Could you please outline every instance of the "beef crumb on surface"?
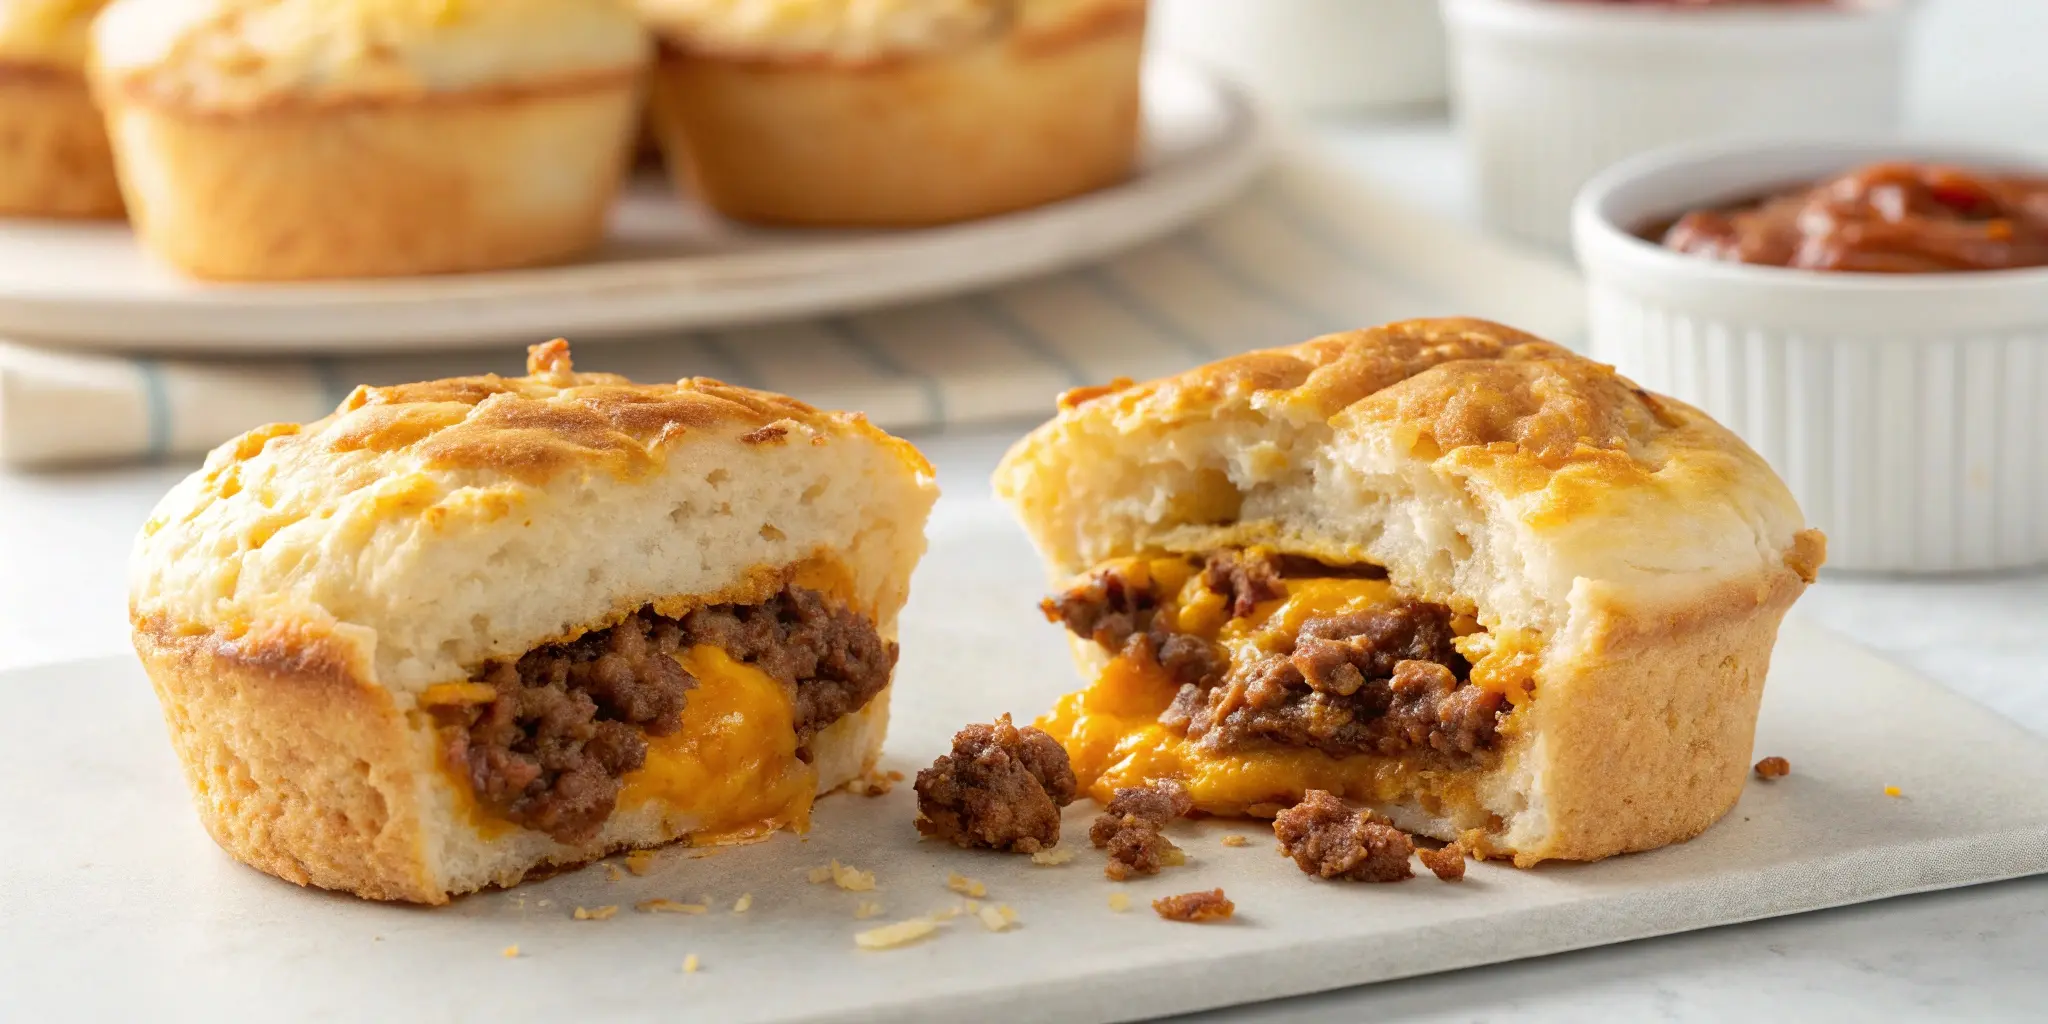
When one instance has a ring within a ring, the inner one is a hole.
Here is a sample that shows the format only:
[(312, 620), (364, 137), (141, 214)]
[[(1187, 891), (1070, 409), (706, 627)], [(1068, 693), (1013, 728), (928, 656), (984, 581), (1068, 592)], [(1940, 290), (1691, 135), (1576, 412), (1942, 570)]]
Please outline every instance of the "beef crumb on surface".
[(1777, 756), (1770, 756), (1759, 760), (1754, 767), (1755, 774), (1761, 779), (1772, 780), (1787, 776), (1790, 772), (1790, 765), (1787, 759)]
[(1452, 842), (1439, 849), (1418, 848), (1416, 854), (1425, 866), (1440, 880), (1448, 882), (1461, 881), (1465, 876), (1467, 852), (1461, 842)]
[(1234, 916), (1235, 904), (1225, 896), (1224, 890), (1216, 889), (1186, 893), (1164, 897), (1153, 901), (1153, 908), (1160, 917), (1173, 921), (1196, 923), (1226, 920)]
[(914, 787), (918, 797), (917, 828), (921, 834), (967, 848), (977, 847), (1019, 853), (1034, 853), (1054, 847), (1060, 838), (1060, 809), (1073, 801), (1078, 785), (1065, 750), (1049, 735), (1032, 727), (1016, 728), (1007, 714), (990, 724), (971, 724), (954, 735), (952, 749), (918, 774)]
[(1188, 815), (1193, 809), (1192, 798), (1176, 780), (1162, 780), (1146, 786), (1120, 788), (1090, 826), (1090, 839), (1093, 847), (1106, 850), (1109, 858), (1104, 873), (1112, 879), (1121, 881), (1135, 874), (1153, 875), (1173, 859), (1178, 847), (1163, 835), (1163, 830), (1172, 820)]
[(886, 687), (897, 647), (882, 640), (870, 621), (853, 612), (831, 607), (820, 594), (791, 586), (757, 606), (719, 605), (693, 611), (679, 621), (645, 608), (615, 626), (562, 643), (543, 645), (514, 660), (487, 662), (472, 678), (493, 688), (497, 695), (486, 703), (437, 711), (448, 725), (446, 756), (468, 778), (477, 801), (497, 816), (569, 844), (587, 841), (616, 807), (622, 777), (645, 763), (647, 736), (666, 736), (678, 730), (688, 694), (696, 684), (675, 656), (700, 642), (717, 645), (737, 660), (753, 663), (792, 689), (800, 744)]
[[(1119, 655), (1153, 661), (1181, 687), (1160, 722), (1217, 753), (1262, 746), (1315, 748), (1336, 757), (1365, 753), (1393, 756), (1415, 751), (1466, 759), (1497, 745), (1499, 719), (1510, 709), (1502, 694), (1469, 684), (1471, 665), (1455, 648), (1452, 610), (1442, 605), (1412, 601), (1308, 620), (1287, 647), (1233, 666), (1223, 648), (1207, 639), (1174, 631), (1173, 616), (1157, 614), (1169, 599), (1144, 568), (1117, 565), (1098, 570), (1041, 606), (1049, 619)], [(1208, 556), (1201, 572), (1202, 586), (1222, 597), (1231, 615), (1251, 615), (1258, 603), (1285, 595), (1284, 580), (1291, 575), (1376, 577), (1384, 574), (1370, 567), (1337, 568), (1251, 549), (1219, 551)]]
[(1328, 791), (1309, 790), (1299, 804), (1280, 813), (1272, 822), (1282, 853), (1292, 858), (1303, 872), (1325, 878), (1373, 882), (1401, 881), (1413, 876), (1409, 860), (1415, 849), (1410, 837), (1370, 811), (1353, 810)]

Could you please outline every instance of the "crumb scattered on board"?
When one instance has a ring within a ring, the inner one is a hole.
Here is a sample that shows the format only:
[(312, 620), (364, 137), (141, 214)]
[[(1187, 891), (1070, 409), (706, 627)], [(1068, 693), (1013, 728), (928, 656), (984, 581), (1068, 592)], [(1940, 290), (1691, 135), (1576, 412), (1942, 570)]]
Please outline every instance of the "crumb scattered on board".
[(509, 945), (502, 950), (502, 955), (506, 958), (517, 958), (520, 954), (519, 946), (515, 945)]
[(625, 858), (625, 864), (628, 871), (637, 876), (644, 876), (652, 869), (655, 858), (654, 850), (636, 850), (627, 854)]
[(577, 920), (606, 920), (615, 915), (620, 908), (616, 905), (608, 905), (595, 908), (588, 908), (581, 906), (574, 908), (573, 918)]
[(1233, 833), (1223, 836), (1221, 841), (1222, 845), (1232, 847), (1243, 847), (1248, 845), (1249, 841), (1242, 835)]
[(1425, 866), (1440, 880), (1448, 882), (1461, 881), (1465, 876), (1467, 851), (1461, 842), (1451, 842), (1440, 849), (1418, 848), (1416, 854)]
[(1012, 926), (1016, 921), (1016, 914), (1013, 908), (1004, 903), (979, 907), (975, 914), (986, 929), (995, 932), (1001, 932)]
[(1074, 849), (1062, 845), (1030, 854), (1031, 863), (1042, 866), (1055, 866), (1065, 864), (1073, 860), (1076, 855)]
[(848, 865), (844, 865), (835, 859), (827, 865), (810, 869), (807, 874), (809, 881), (815, 884), (830, 880), (840, 889), (848, 891), (870, 891), (876, 888), (873, 872), (867, 872)]
[(1115, 912), (1123, 912), (1129, 909), (1131, 901), (1127, 893), (1121, 891), (1111, 892), (1108, 898), (1108, 907)]
[(896, 783), (904, 778), (902, 772), (892, 771), (888, 773), (868, 773), (849, 781), (845, 787), (850, 794), (874, 797), (883, 796), (892, 791)]
[(689, 974), (693, 974), (698, 972), (700, 968), (700, 960), (698, 954), (692, 953), (686, 956), (683, 962), (682, 968), (684, 973)]
[(624, 876), (617, 865), (608, 861), (603, 863), (606, 874), (606, 882), (615, 882), (620, 881)]
[(678, 901), (657, 898), (640, 901), (634, 905), (636, 910), (645, 913), (675, 913), (702, 914), (707, 912), (709, 908), (706, 903), (683, 903)]
[(870, 900), (862, 900), (855, 906), (854, 915), (855, 919), (868, 919), (879, 915), (883, 909), (882, 905), (878, 902)]
[(901, 921), (856, 933), (854, 937), (856, 945), (861, 949), (874, 950), (885, 950), (905, 945), (931, 935), (939, 929), (940, 923), (928, 916)]
[(1235, 907), (1233, 902), (1227, 899), (1222, 888), (1192, 892), (1159, 898), (1153, 901), (1153, 908), (1160, 917), (1172, 921), (1195, 923), (1225, 920), (1233, 916)]
[(1754, 773), (1761, 779), (1770, 780), (1785, 777), (1790, 773), (1790, 765), (1787, 759), (1777, 756), (1771, 756), (1760, 759), (1754, 766)]
[(1902, 796), (1902, 791), (1899, 786), (1884, 786), (1883, 793), (1888, 797), (1892, 797), (1896, 798)]
[(735, 902), (731, 912), (738, 914), (742, 914), (748, 912), (752, 905), (753, 900), (752, 893), (743, 893)]
[(981, 897), (986, 895), (986, 887), (984, 883), (954, 872), (949, 874), (945, 884), (949, 890), (971, 897)]

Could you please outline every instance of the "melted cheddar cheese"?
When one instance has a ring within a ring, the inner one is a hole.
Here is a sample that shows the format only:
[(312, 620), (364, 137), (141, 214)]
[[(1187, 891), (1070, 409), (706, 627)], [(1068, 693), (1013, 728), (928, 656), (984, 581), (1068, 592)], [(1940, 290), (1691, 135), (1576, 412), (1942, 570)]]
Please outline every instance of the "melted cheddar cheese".
[[(1293, 803), (1308, 789), (1322, 789), (1357, 801), (1384, 802), (1413, 799), (1430, 812), (1477, 806), (1472, 771), (1450, 769), (1432, 757), (1334, 756), (1312, 749), (1272, 748), (1221, 753), (1208, 751), (1158, 722), (1179, 689), (1176, 681), (1148, 657), (1113, 656), (1091, 686), (1065, 697), (1036, 724), (1066, 747), (1081, 786), (1098, 800), (1109, 800), (1115, 789), (1172, 777), (1183, 782), (1199, 810), (1218, 815), (1265, 814)], [(1363, 611), (1401, 599), (1386, 580), (1333, 577), (1285, 578), (1283, 596), (1258, 604), (1249, 616), (1230, 619), (1222, 596), (1203, 586), (1196, 568), (1183, 558), (1163, 558), (1122, 563), (1118, 568), (1173, 594), (1158, 610), (1180, 630), (1223, 645), (1234, 663), (1290, 649), (1296, 632), (1310, 619)], [(1493, 638), (1468, 616), (1454, 618), (1458, 648), (1475, 662), (1473, 682), (1506, 693), (1517, 705), (1527, 699), (1540, 645), (1526, 633)]]
[(692, 843), (704, 845), (759, 839), (784, 827), (806, 830), (817, 781), (815, 770), (798, 756), (792, 701), (784, 686), (755, 667), (733, 659), (717, 646), (695, 645), (677, 659), (698, 681), (685, 703), (681, 727), (669, 736), (649, 736), (645, 765), (625, 776), (619, 803), (621, 810), (651, 802), (692, 832)]

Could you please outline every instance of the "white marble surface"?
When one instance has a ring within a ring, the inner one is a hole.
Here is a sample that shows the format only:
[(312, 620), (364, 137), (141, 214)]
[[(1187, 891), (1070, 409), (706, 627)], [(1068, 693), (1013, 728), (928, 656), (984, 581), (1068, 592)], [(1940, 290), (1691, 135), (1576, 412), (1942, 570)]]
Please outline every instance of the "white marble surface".
[[(2040, 1019), (2048, 1002), (2048, 878), (2035, 878), (1332, 993), (1233, 1011), (1231, 1016), (1261, 1021), (1438, 1020), (1504, 1021), (1800, 1019)], [(191, 467), (178, 465), (0, 477), (0, 669), (116, 652), (126, 649), (123, 575), (129, 539), (159, 494)], [(2020, 573), (1996, 577), (1909, 581), (1828, 576), (1803, 599), (1799, 610), (2048, 737), (2048, 573)], [(1460, 166), (1441, 123), (1326, 126), (1363, 172), (1402, 186), (1449, 214), (1462, 215)], [(985, 474), (1009, 436), (993, 430), (918, 439), (940, 468), (946, 508), (987, 500)]]

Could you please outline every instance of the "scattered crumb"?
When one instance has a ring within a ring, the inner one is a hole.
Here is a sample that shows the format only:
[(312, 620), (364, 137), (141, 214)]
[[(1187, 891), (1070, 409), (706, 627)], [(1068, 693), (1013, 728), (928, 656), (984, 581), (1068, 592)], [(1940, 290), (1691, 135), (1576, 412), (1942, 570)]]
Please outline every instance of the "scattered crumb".
[(927, 915), (936, 921), (947, 921), (958, 917), (967, 912), (966, 906), (962, 903), (956, 903)]
[(1784, 777), (1790, 773), (1790, 765), (1786, 758), (1775, 756), (1770, 756), (1762, 759), (1755, 764), (1754, 771), (1759, 778), (1768, 780)]
[(1135, 874), (1156, 874), (1161, 867), (1186, 863), (1184, 853), (1161, 833), (1172, 820), (1188, 815), (1194, 804), (1182, 785), (1172, 780), (1162, 780), (1147, 786), (1120, 788), (1091, 825), (1090, 836), (1092, 845), (1107, 852), (1106, 876), (1119, 882)]
[(1902, 790), (1896, 786), (1886, 786), (1883, 790), (1884, 795), (1896, 798), (1902, 796)]
[(855, 919), (868, 919), (879, 915), (883, 910), (883, 906), (878, 902), (870, 900), (862, 900), (857, 905), (854, 911)]
[(965, 913), (978, 913), (981, 907), (980, 901), (973, 899), (968, 899), (963, 902), (963, 908)]
[(735, 902), (731, 912), (738, 914), (742, 914), (748, 912), (752, 905), (753, 900), (752, 893), (743, 893)]
[(698, 972), (700, 968), (700, 960), (698, 954), (692, 953), (686, 956), (683, 962), (682, 969), (685, 974), (693, 974)]
[(606, 871), (606, 882), (615, 882), (619, 881), (623, 878), (623, 874), (617, 865), (610, 862), (604, 862), (603, 866)]
[(975, 914), (986, 929), (995, 932), (1002, 932), (1015, 923), (1016, 915), (1013, 909), (1004, 904), (982, 906)]
[(921, 835), (963, 847), (1029, 854), (1057, 845), (1061, 835), (1060, 809), (1073, 801), (1077, 783), (1066, 752), (1051, 736), (1032, 727), (1016, 727), (1007, 713), (989, 724), (969, 724), (954, 735), (950, 751), (918, 773), (914, 786), (917, 796), (916, 827)]
[(911, 919), (856, 933), (854, 939), (858, 948), (870, 950), (885, 950), (905, 945), (931, 935), (939, 929), (939, 922), (927, 917)]
[(625, 864), (628, 871), (637, 876), (644, 876), (652, 869), (656, 854), (651, 850), (636, 850), (627, 854), (625, 858)]
[(810, 883), (817, 884), (825, 882), (833, 877), (833, 869), (829, 864), (808, 869), (807, 876)]
[(956, 872), (949, 873), (946, 883), (948, 889), (955, 892), (972, 897), (980, 897), (986, 895), (986, 885), (980, 881), (968, 878)]
[(509, 945), (502, 950), (502, 955), (506, 958), (516, 958), (520, 956), (520, 950), (518, 945)]
[(645, 913), (675, 913), (702, 914), (708, 911), (708, 905), (704, 903), (690, 904), (667, 899), (647, 899), (635, 904), (635, 910)]
[(885, 777), (892, 782), (900, 782), (905, 780), (906, 776), (901, 770), (891, 770), (886, 773)]
[(903, 776), (899, 773), (891, 773), (896, 777), (878, 773), (866, 774), (851, 780), (846, 784), (845, 788), (850, 794), (874, 797), (883, 796), (892, 791), (894, 786)]
[(575, 920), (606, 920), (615, 915), (620, 908), (616, 905), (607, 905), (595, 908), (576, 907), (572, 913)]
[(1197, 923), (1229, 919), (1234, 913), (1234, 903), (1226, 898), (1223, 889), (1192, 892), (1160, 898), (1153, 901), (1153, 908), (1160, 917), (1173, 921)]
[(1368, 810), (1354, 810), (1330, 792), (1308, 789), (1300, 803), (1275, 817), (1273, 827), (1282, 854), (1291, 858), (1302, 872), (1326, 878), (1380, 883), (1401, 881), (1412, 877), (1411, 857), (1414, 852), (1413, 840), (1384, 818)]
[(1122, 891), (1111, 892), (1108, 898), (1108, 905), (1112, 911), (1121, 913), (1128, 910), (1131, 902), (1128, 894)]
[(1438, 879), (1448, 882), (1461, 881), (1465, 876), (1467, 852), (1461, 843), (1453, 842), (1439, 849), (1418, 848), (1416, 852), (1419, 859)]
[(1222, 845), (1232, 847), (1244, 847), (1248, 845), (1248, 840), (1243, 835), (1237, 834), (1228, 834), (1223, 837), (1221, 841)]
[(536, 906), (544, 908), (549, 906), (551, 904), (551, 900), (547, 899), (542, 899), (537, 901)]
[(849, 865), (843, 865), (835, 859), (830, 864), (828, 869), (831, 879), (838, 888), (848, 891), (870, 891), (876, 888), (874, 873), (860, 870)]
[(1066, 864), (1074, 859), (1075, 851), (1071, 848), (1063, 846), (1056, 846), (1050, 849), (1041, 850), (1030, 855), (1031, 860), (1034, 864), (1044, 866), (1054, 866)]

